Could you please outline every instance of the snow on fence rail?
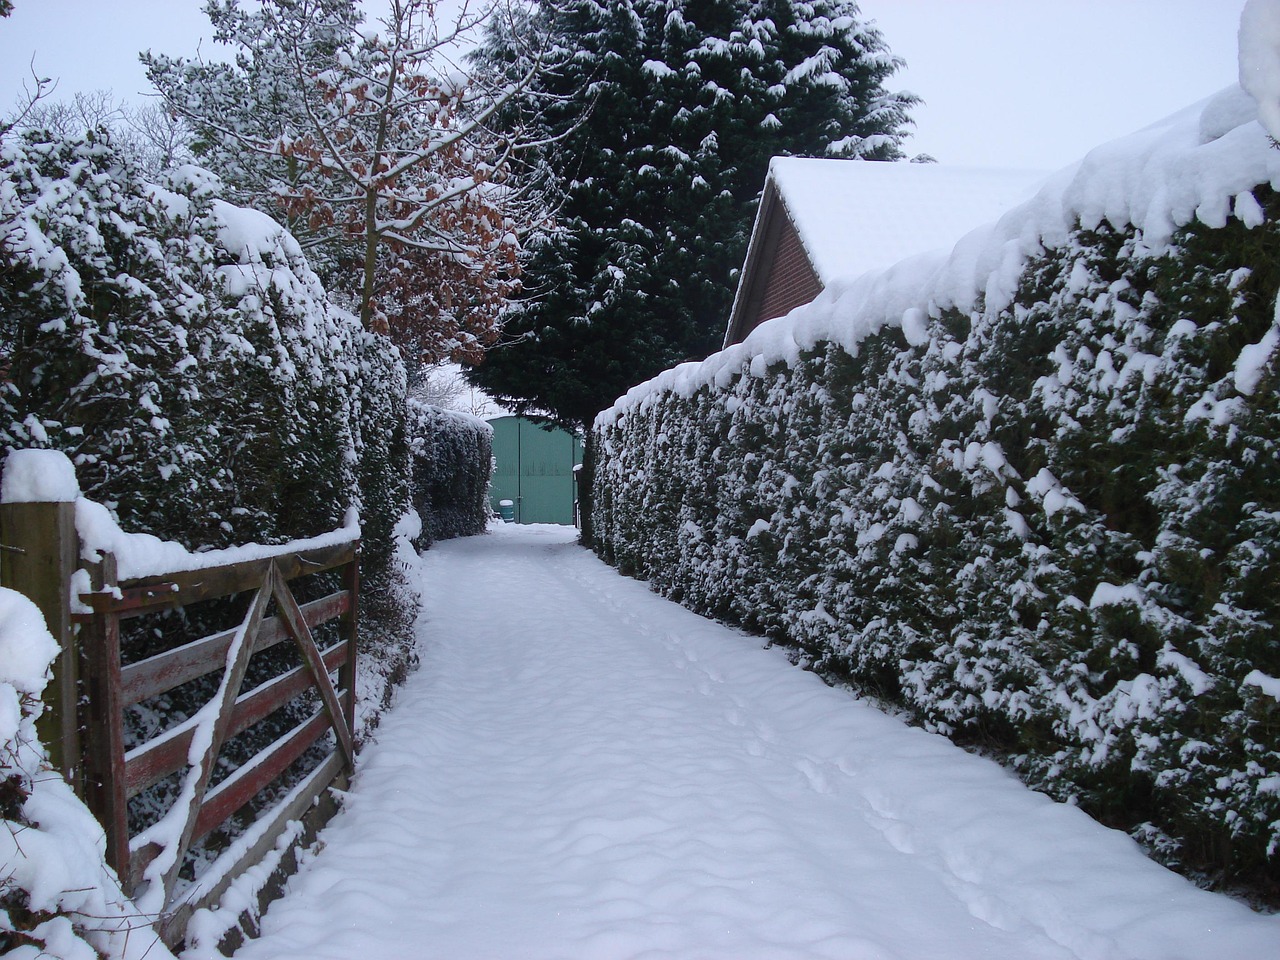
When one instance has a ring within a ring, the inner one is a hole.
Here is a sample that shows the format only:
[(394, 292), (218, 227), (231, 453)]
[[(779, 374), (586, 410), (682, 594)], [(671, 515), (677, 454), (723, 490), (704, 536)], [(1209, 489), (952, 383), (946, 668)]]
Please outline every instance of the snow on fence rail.
[[(6, 461), (0, 520), (6, 545), (5, 583), (27, 591), (43, 607), (51, 628), (64, 623), (63, 652), (55, 674), (54, 722), (44, 739), (57, 741), (59, 765), (105, 828), (108, 860), (142, 911), (158, 917), (157, 929), (171, 947), (183, 941), (194, 913), (217, 905), (237, 878), (264, 861), (279, 865), (281, 838), (303, 821), (308, 832), (333, 811), (326, 788), (343, 784), (353, 765), (360, 533), (353, 523), (332, 534), (275, 547), (255, 546), (193, 555), (175, 544), (120, 531), (101, 507), (78, 497), (74, 481), (49, 489), (48, 478), (66, 474), (61, 454), (23, 450)], [(186, 617), (189, 606), (248, 595), (251, 599), (238, 625), (148, 651), (140, 660), (121, 655), (122, 624), (184, 608), (184, 619), (209, 622), (207, 616)], [(127, 711), (187, 685), (213, 693), (184, 720), (157, 733), (127, 737)], [(221, 828), (268, 790), (280, 795), (236, 838), (214, 845), (204, 856), (217, 858), (191, 880), (179, 876), (193, 843)], [(269, 742), (232, 762), (222, 755), (223, 745), (283, 708), (307, 715), (284, 732), (272, 729)], [(157, 820), (130, 834), (130, 800), (177, 774), (176, 796)], [(258, 662), (248, 684), (251, 659), (290, 640), (300, 655), (297, 665)], [(300, 779), (295, 764), (332, 730), (334, 745)], [(322, 648), (315, 629), (330, 622), (335, 639)], [(295, 587), (305, 579), (312, 600), (299, 603)], [(312, 710), (303, 698), (320, 701)], [(293, 767), (293, 780), (281, 779)]]

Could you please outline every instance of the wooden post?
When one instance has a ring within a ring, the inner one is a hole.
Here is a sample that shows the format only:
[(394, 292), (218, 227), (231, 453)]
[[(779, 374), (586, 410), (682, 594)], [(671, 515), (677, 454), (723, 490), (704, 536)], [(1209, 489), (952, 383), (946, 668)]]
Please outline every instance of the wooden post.
[[(36, 724), (41, 738), (49, 751), (52, 764), (79, 790), (80, 783), (80, 733), (77, 713), (79, 660), (71, 627), (70, 578), (78, 563), (79, 545), (75, 527), (74, 469), (63, 454), (52, 451), (20, 451), (21, 461), (13, 455), (5, 462), (4, 496), (0, 506), (0, 585), (19, 591), (33, 601), (44, 616), (48, 630), (62, 650), (52, 666), (53, 677), (43, 696), (47, 709)], [(45, 471), (55, 474), (51, 483), (41, 483)]]
[(339, 683), (345, 689), (344, 712), (349, 731), (354, 739), (356, 728), (355, 712), (356, 700), (356, 683), (359, 629), (360, 556), (360, 547), (358, 543), (351, 561), (342, 570), (342, 587), (350, 593), (350, 607), (340, 620), (341, 637), (348, 642), (346, 661), (339, 672)]
[[(119, 616), (113, 612), (96, 612), (82, 629), (86, 701), (85, 801), (105, 829), (107, 844), (107, 861), (125, 884), (129, 883), (130, 861), (122, 714)], [(111, 591), (118, 583), (115, 555), (107, 553), (92, 572), (92, 585), (95, 592)]]

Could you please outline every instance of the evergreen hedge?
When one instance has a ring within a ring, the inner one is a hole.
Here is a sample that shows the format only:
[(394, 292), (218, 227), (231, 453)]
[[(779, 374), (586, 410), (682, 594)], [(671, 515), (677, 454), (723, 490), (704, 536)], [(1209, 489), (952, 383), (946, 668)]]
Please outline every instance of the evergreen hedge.
[(822, 341), (791, 363), (750, 364), (695, 390), (659, 390), (596, 421), (593, 544), (602, 557), (688, 607), (794, 645), (819, 668), (902, 706), (924, 727), (997, 752), (1030, 784), (1131, 832), (1167, 863), (1212, 879), (1250, 882), (1264, 894), (1280, 880), (1280, 503), (1280, 422), (1275, 317), (1280, 278), (1280, 201), (1265, 185), (1254, 191), (1261, 213), (1213, 228), (1194, 221), (1153, 252), (1135, 229), (1081, 229), (1028, 264), (1009, 308), (932, 311), (926, 339), (888, 328), (850, 349)]
[(333, 306), (294, 238), (263, 214), (224, 202), (218, 178), (194, 166), (168, 172), (163, 183), (149, 182), (114, 149), (104, 133), (66, 141), (35, 132), (0, 143), (0, 449), (47, 447), (63, 450), (74, 460), (84, 495), (109, 506), (126, 530), (152, 534), (198, 550), (250, 542), (281, 543), (335, 529), (350, 506), (360, 509), (363, 536), (364, 644), (383, 687), (411, 665), (412, 600), (393, 556), (393, 528), (408, 506), (410, 465), (405, 423), (406, 371), (389, 341), (363, 330), (354, 315)]
[(488, 496), (492, 467), (492, 429), (489, 424), (475, 417), (410, 400), (408, 407), (408, 425), (413, 475), (411, 501), (423, 524), (417, 545), (424, 549), (439, 540), (482, 533), (487, 525), (490, 511)]

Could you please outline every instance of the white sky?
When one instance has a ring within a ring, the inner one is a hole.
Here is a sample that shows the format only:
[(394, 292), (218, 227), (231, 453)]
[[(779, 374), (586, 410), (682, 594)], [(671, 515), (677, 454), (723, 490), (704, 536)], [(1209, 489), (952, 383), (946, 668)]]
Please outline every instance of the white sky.
[(891, 50), (909, 62), (892, 86), (919, 94), (926, 104), (914, 112), (917, 130), (907, 152), (926, 152), (947, 163), (1056, 169), (1073, 161), (1093, 147), (1146, 126), (1237, 82), (1237, 31), (1244, 0), (862, 0), (861, 9), (879, 25)]
[[(1046, 169), (1065, 166), (1096, 145), (1142, 127), (1219, 90), (1236, 80), (1236, 32), (1243, 0), (861, 0), (862, 13), (876, 20), (892, 49), (910, 64), (890, 85), (920, 94), (927, 105), (916, 110), (917, 134), (907, 146), (908, 153), (928, 152), (944, 163)], [(137, 99), (149, 89), (136, 54), (146, 48), (172, 55), (193, 55), (208, 26), (200, 0), (16, 0), (13, 16), (0, 20), (0, 107), (7, 107), (18, 95), (32, 59), (39, 74), (61, 78), (58, 95), (69, 97), (76, 91), (109, 88), (118, 96)], [(205, 54), (217, 48), (206, 38)]]

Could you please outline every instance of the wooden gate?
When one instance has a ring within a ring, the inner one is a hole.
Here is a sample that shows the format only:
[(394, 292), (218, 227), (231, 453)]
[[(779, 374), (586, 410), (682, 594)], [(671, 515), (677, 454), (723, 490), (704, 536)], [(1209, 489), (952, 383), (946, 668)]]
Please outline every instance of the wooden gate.
[[(179, 943), (193, 911), (217, 903), (235, 878), (271, 852), (285, 829), (309, 811), (320, 795), (352, 769), (360, 543), (353, 540), (336, 545), (274, 554), (238, 563), (123, 581), (117, 580), (115, 559), (109, 554), (90, 570), (94, 589), (78, 598), (93, 612), (77, 614), (87, 714), (83, 728), (85, 800), (106, 828), (109, 861), (132, 896), (160, 914), (158, 929), (170, 946)], [(124, 665), (121, 658), (121, 621), (158, 611), (244, 593), (252, 596), (241, 624)], [(329, 730), (335, 739), (326, 757), (263, 814), (178, 896), (178, 875), (191, 844), (219, 827), (272, 784)], [(212, 697), (187, 720), (126, 750), (124, 716), (129, 708), (210, 674), (218, 679)], [(310, 690), (318, 691), (320, 706), (312, 715), (211, 787), (222, 744)], [(177, 799), (157, 823), (130, 837), (128, 799), (180, 771), (183, 775)], [(252, 656), (288, 640), (300, 651), (303, 663), (248, 690), (242, 688)], [(341, 589), (300, 605), (290, 585), (297, 577), (333, 570), (341, 574)], [(339, 638), (325, 649), (318, 647), (312, 630), (328, 621), (338, 621)]]

